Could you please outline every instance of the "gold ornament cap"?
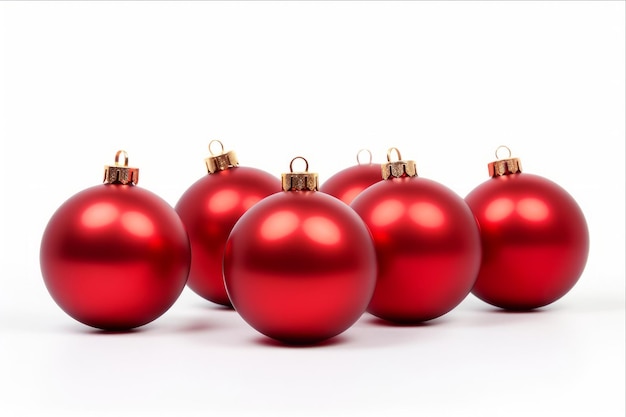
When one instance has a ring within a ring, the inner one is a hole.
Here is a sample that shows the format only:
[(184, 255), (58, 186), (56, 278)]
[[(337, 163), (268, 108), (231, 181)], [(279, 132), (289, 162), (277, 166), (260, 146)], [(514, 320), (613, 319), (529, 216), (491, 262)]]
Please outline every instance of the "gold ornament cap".
[[(522, 171), (521, 163), (520, 159), (511, 157), (511, 150), (506, 146), (502, 145), (496, 149), (495, 153), (497, 160), (488, 164), (489, 177), (495, 177), (514, 174), (521, 173)], [(505, 150), (509, 153), (506, 158), (499, 157), (499, 153), (501, 150)]]
[[(412, 160), (402, 160), (400, 152), (397, 148), (393, 147), (388, 149), (387, 154), (387, 163), (381, 164), (382, 178), (386, 180), (389, 179), (405, 177), (416, 177), (417, 175), (416, 163)], [(394, 150), (396, 152), (398, 159), (397, 161), (391, 161), (391, 154)]]
[[(115, 155), (115, 162), (113, 166), (105, 165), (104, 170), (104, 177), (103, 182), (106, 184), (112, 184), (135, 185), (138, 183), (139, 169), (137, 168), (128, 167), (128, 160), (129, 160), (127, 152), (123, 150), (118, 150)], [(123, 165), (120, 164), (119, 159), (122, 154), (124, 155), (124, 160)]]
[[(308, 172), (308, 162), (304, 157), (298, 156), (291, 160), (289, 168), (290, 172), (281, 174), (282, 185), (283, 191), (319, 191), (319, 182), (317, 173)], [(305, 166), (305, 170), (300, 172), (293, 172), (293, 163), (298, 159), (304, 160)]]
[[(234, 151), (224, 152), (224, 147), (221, 141), (217, 140), (213, 140), (208, 144), (209, 151), (211, 154), (209, 157), (205, 158), (205, 163), (209, 174), (225, 170), (239, 166), (239, 162), (236, 155)], [(211, 148), (214, 143), (218, 143), (221, 148), (219, 153), (215, 154)]]

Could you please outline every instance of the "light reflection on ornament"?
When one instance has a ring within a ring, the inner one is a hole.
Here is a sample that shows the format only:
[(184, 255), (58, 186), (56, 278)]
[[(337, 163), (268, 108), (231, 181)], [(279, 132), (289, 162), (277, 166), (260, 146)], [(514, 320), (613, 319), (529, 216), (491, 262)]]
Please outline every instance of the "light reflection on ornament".
[(148, 237), (153, 235), (155, 230), (154, 224), (147, 216), (140, 212), (136, 211), (128, 211), (130, 212), (123, 213), (120, 219), (122, 226), (130, 233), (136, 236), (141, 237)]
[(502, 197), (504, 198), (499, 198), (490, 203), (485, 210), (485, 217), (489, 220), (495, 222), (502, 220), (506, 218), (511, 215), (515, 209), (515, 205), (511, 199)]
[(208, 202), (209, 210), (214, 213), (224, 213), (232, 210), (238, 205), (240, 198), (239, 193), (231, 189), (225, 189), (219, 191), (212, 195)]
[(537, 222), (543, 221), (547, 219), (550, 211), (547, 205), (542, 201), (536, 198), (531, 197), (522, 199), (516, 203), (511, 199), (503, 197), (494, 200), (486, 207), (484, 215), (490, 221), (495, 222), (503, 220), (515, 213), (527, 220)]
[(411, 205), (408, 210), (409, 217), (417, 224), (426, 228), (435, 229), (440, 227), (444, 224), (445, 220), (444, 214), (442, 210), (433, 204), (428, 202), (418, 202)]
[(405, 206), (399, 200), (389, 199), (390, 200), (385, 200), (379, 204), (372, 210), (371, 217), (371, 222), (377, 226), (387, 226), (399, 220), (404, 215)]
[(547, 219), (550, 211), (547, 205), (542, 201), (536, 198), (524, 198), (519, 201), (517, 205), (517, 211), (519, 215), (526, 219), (530, 221), (539, 222), (543, 221)]
[(290, 210), (281, 210), (272, 214), (265, 219), (261, 225), (260, 232), (263, 238), (272, 241), (281, 239), (291, 234), (297, 229), (299, 222), (298, 216)]
[(350, 204), (359, 193), (363, 191), (363, 186), (356, 186), (358, 187), (353, 187), (345, 191), (339, 198), (347, 204)]
[(341, 241), (341, 233), (339, 228), (333, 221), (326, 217), (320, 216), (315, 216), (306, 219), (303, 223), (303, 229), (307, 236), (316, 242), (325, 245), (335, 245)]
[(81, 223), (88, 228), (100, 228), (108, 225), (115, 221), (119, 215), (119, 211), (116, 206), (111, 203), (99, 202), (86, 207), (81, 216)]

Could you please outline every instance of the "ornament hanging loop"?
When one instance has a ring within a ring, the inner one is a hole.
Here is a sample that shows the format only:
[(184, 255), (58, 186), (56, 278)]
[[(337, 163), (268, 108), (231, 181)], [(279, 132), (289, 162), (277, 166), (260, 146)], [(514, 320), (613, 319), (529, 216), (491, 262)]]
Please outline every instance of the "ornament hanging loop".
[[(239, 166), (239, 163), (235, 151), (229, 151), (225, 152), (223, 144), (220, 140), (210, 140), (208, 147), (210, 153), (209, 157), (205, 158), (205, 163), (209, 174), (211, 174)], [(219, 153), (214, 153), (212, 147), (216, 142), (220, 147)]]
[(356, 157), (358, 165), (362, 165), (363, 164), (360, 159), (360, 155), (364, 152), (366, 152), (369, 156), (369, 160), (367, 164), (370, 165), (372, 164), (372, 154), (370, 150), (368, 149), (362, 149), (358, 151)]
[[(225, 154), (224, 153), (224, 148), (223, 143), (219, 140), (211, 140), (209, 143), (208, 147), (209, 151), (212, 156)], [(221, 149), (220, 149), (219, 153), (216, 154), (212, 149), (212, 145), (215, 143), (219, 144), (219, 145)]]
[(307, 159), (301, 156), (294, 157), (291, 161), (289, 166), (290, 172), (294, 173), (293, 166), (294, 161), (295, 161), (299, 159), (303, 160), (305, 164), (305, 168), (303, 172), (308, 172), (308, 169), (309, 167)]
[[(417, 176), (416, 161), (408, 160), (406, 161), (402, 160), (400, 150), (395, 147), (390, 147), (387, 152), (387, 163), (381, 164), (382, 179), (389, 179), (405, 177), (413, 177)], [(392, 156), (391, 155), (394, 150), (398, 158), (398, 161), (391, 161)]]
[[(511, 157), (512, 154), (510, 148), (504, 145), (502, 145), (496, 148), (495, 155), (497, 160), (488, 164), (489, 177), (495, 177), (514, 174), (520, 173), (522, 172), (521, 163), (520, 159)], [(506, 158), (503, 158), (499, 156), (501, 150), (505, 150), (508, 154)]]
[[(504, 145), (500, 145), (495, 151), (495, 155), (497, 160), (508, 159), (510, 159), (512, 155), (510, 148)], [(499, 154), (501, 150), (506, 150), (508, 154), (506, 157), (506, 158), (499, 156)]]
[(128, 167), (129, 160), (128, 153), (124, 150), (118, 150), (115, 155), (115, 166), (123, 166), (119, 164), (119, 159), (122, 154), (124, 155), (124, 162), (123, 167)]
[[(115, 155), (114, 166), (105, 165), (103, 182), (106, 184), (111, 184), (134, 185), (138, 183), (139, 169), (128, 167), (129, 160), (128, 153), (124, 150), (118, 150)], [(124, 155), (124, 161), (122, 166), (120, 163), (120, 156)]]
[(399, 149), (395, 147), (392, 147), (387, 150), (387, 160), (388, 162), (392, 162), (391, 159), (391, 154), (394, 150), (396, 153), (398, 162), (402, 161), (401, 153), (400, 153)]
[[(282, 187), (284, 191), (319, 191), (319, 185), (318, 174), (308, 172), (309, 165), (307, 160), (301, 156), (297, 156), (291, 160), (289, 167), (290, 172), (281, 174)], [(305, 171), (294, 172), (293, 167), (293, 162), (299, 159), (305, 162)]]

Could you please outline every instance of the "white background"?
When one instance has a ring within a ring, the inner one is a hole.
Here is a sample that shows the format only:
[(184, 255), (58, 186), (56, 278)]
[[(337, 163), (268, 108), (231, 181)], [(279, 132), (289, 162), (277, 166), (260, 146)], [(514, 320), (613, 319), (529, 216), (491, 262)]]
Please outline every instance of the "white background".
[[(0, 4), (0, 118), (2, 210), (0, 285), (0, 409), (3, 415), (305, 415), (624, 416), (624, 277), (625, 2), (424, 2), (182, 2), (25, 2)], [(368, 147), (380, 163), (388, 147), (397, 146), (405, 159), (416, 159), (420, 176), (441, 182), (463, 196), (488, 178), (486, 166), (498, 145), (508, 144), (528, 172), (551, 178), (575, 196), (587, 218), (592, 242), (587, 267), (576, 287), (562, 299), (538, 312), (513, 314), (494, 310), (470, 295), (456, 310), (422, 327), (383, 326), (367, 314), (344, 334), (316, 348), (287, 348), (271, 343), (232, 312), (218, 308), (187, 290), (164, 316), (137, 332), (111, 335), (92, 331), (64, 314), (47, 294), (39, 271), (38, 254), (42, 231), (56, 208), (72, 194), (100, 182), (103, 165), (112, 163), (115, 151), (125, 149), (141, 172), (139, 185), (156, 193), (173, 205), (188, 186), (206, 173), (203, 162), (210, 139), (219, 139), (238, 153), (241, 164), (281, 174), (295, 155), (304, 155), (322, 180), (354, 163), (357, 150)]]

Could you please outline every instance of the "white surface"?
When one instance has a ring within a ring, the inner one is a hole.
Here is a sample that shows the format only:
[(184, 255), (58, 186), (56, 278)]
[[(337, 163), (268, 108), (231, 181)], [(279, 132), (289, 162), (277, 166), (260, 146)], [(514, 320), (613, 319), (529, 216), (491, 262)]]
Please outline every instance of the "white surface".
[[(317, 415), (624, 416), (624, 278), (625, 2), (326, 2), (268, 3), (174, 2), (4, 3), (0, 4), (0, 138), (2, 145), (2, 195), (0, 303), (0, 410), (3, 415)], [(67, 317), (48, 296), (39, 273), (38, 254), (41, 234), (52, 213), (69, 196), (100, 181), (102, 166), (111, 162), (117, 149), (127, 149), (131, 164), (141, 169), (140, 184), (174, 204), (186, 188), (203, 175), (207, 141), (216, 137), (238, 153), (241, 163), (281, 174), (295, 155), (304, 155), (322, 180), (354, 163), (357, 150), (369, 147), (380, 162), (389, 146), (399, 147), (405, 159), (416, 159), (420, 175), (441, 182), (463, 196), (486, 179), (486, 166), (498, 144), (508, 144), (528, 172), (548, 177), (568, 190), (580, 203), (590, 225), (591, 247), (587, 268), (576, 287), (561, 300), (538, 312), (512, 314), (493, 309), (470, 296), (450, 314), (421, 327), (384, 326), (367, 315), (339, 338), (315, 348), (285, 348), (272, 343), (249, 327), (233, 312), (216, 308), (187, 290), (167, 314), (135, 333), (107, 335), (92, 331)]]

